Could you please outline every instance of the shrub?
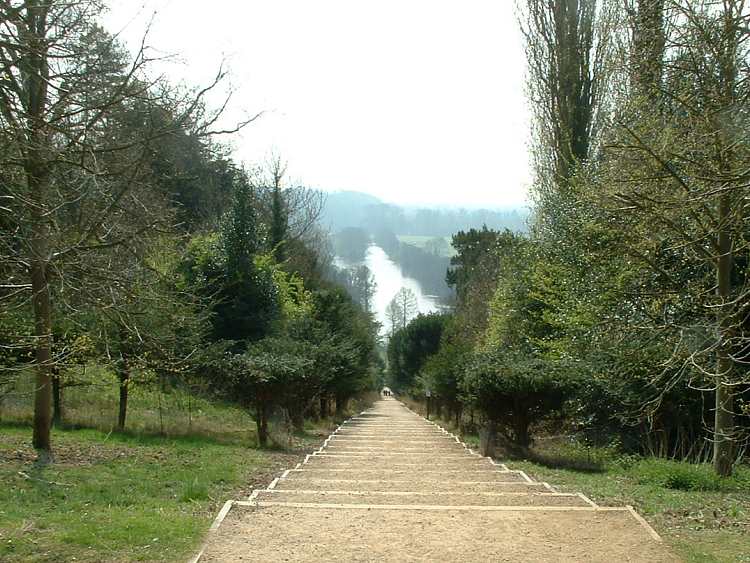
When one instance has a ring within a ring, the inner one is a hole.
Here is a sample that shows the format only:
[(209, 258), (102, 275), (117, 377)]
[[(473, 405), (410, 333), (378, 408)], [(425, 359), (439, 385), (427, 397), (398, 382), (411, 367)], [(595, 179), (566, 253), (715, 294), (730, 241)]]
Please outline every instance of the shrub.
[(734, 491), (743, 489), (750, 485), (750, 477), (747, 471), (739, 469), (733, 478), (723, 478), (715, 474), (709, 464), (695, 464), (662, 459), (650, 458), (633, 465), (630, 471), (635, 474), (639, 483), (646, 484), (654, 484), (667, 489), (690, 491)]

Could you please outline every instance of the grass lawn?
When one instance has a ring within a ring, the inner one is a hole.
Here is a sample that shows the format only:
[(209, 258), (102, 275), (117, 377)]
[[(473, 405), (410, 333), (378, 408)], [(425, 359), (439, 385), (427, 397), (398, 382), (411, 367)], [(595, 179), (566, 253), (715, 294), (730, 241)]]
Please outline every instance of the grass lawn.
[(228, 499), (246, 497), (253, 488), (263, 488), (284, 469), (290, 468), (325, 438), (334, 422), (307, 423), (305, 434), (294, 436), (288, 451), (256, 449), (255, 423), (246, 410), (191, 395), (185, 390), (160, 391), (158, 386), (133, 386), (125, 434), (113, 432), (117, 409), (117, 389), (112, 374), (91, 368), (93, 385), (72, 387), (65, 392), (65, 430), (53, 430), (54, 463), (38, 467), (31, 444), (31, 378), (22, 380), (0, 408), (0, 561), (184, 561), (197, 550), (220, 506)]
[[(155, 382), (139, 373), (130, 388), (126, 426), (128, 432), (134, 434), (161, 434), (171, 436), (202, 436), (227, 442), (241, 441), (252, 446), (256, 443), (256, 433), (254, 420), (246, 409), (202, 397), (185, 388), (168, 386), (164, 390)], [(114, 372), (97, 365), (89, 365), (84, 368), (76, 367), (65, 372), (67, 386), (63, 393), (63, 425), (70, 427), (95, 428), (109, 433), (116, 425), (119, 400), (119, 384)], [(16, 382), (12, 392), (0, 401), (0, 421), (30, 425), (33, 417), (34, 374), (26, 371)]]
[(42, 468), (33, 464), (35, 455), (29, 444), (31, 431), (26, 427), (0, 425), (0, 546), (0, 561), (183, 561), (197, 549), (218, 508), (226, 499), (243, 497), (255, 486), (265, 487), (278, 472), (295, 464), (300, 454), (255, 450), (243, 444), (220, 443), (206, 438), (172, 438), (107, 434), (97, 430), (54, 431), (55, 463)]
[[(620, 455), (615, 448), (587, 448), (579, 445), (553, 440), (540, 440), (525, 459), (517, 456), (498, 457), (513, 469), (522, 469), (536, 480), (548, 482), (562, 492), (581, 492), (602, 506), (632, 505), (657, 531), (679, 556), (689, 563), (750, 563), (750, 468), (746, 465), (738, 468), (732, 478), (723, 480), (715, 476), (710, 465), (685, 463), (662, 459)], [(472, 434), (462, 438), (471, 445), (478, 448), (478, 438)], [(409, 401), (410, 408), (424, 413), (422, 406)], [(456, 431), (449, 422), (439, 421), (445, 428)]]

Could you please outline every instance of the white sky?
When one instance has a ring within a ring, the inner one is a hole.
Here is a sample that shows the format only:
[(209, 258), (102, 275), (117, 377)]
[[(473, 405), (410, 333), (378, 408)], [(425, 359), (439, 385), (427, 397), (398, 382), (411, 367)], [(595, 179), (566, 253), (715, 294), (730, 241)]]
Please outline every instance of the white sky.
[(143, 0), (110, 0), (111, 11), (104, 16), (104, 25), (110, 32), (120, 32), (129, 45), (139, 41), (147, 23), (156, 11), (148, 44), (161, 52), (178, 55), (182, 61), (168, 70), (174, 80), (196, 85), (210, 81), (222, 60), (228, 61), (233, 89), (232, 115), (237, 118), (264, 110), (266, 114), (233, 139), (236, 160), (250, 164), (261, 161), (273, 150), (288, 161), (290, 176), (308, 186), (329, 190), (347, 189), (367, 192), (394, 203), (468, 206), (500, 206), (524, 204), (531, 176), (527, 151), (529, 129), (523, 82), (525, 59), (511, 0)]

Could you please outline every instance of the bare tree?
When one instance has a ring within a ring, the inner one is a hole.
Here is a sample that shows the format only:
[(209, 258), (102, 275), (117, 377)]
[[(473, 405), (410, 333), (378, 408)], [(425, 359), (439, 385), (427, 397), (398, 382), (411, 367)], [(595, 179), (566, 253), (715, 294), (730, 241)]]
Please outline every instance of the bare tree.
[(419, 312), (417, 298), (413, 291), (408, 288), (402, 287), (396, 294), (387, 307), (386, 311), (386, 315), (391, 325), (391, 335), (397, 330), (406, 327), (411, 319), (415, 317)]
[(287, 162), (274, 152), (261, 167), (255, 169), (251, 176), (251, 181), (264, 205), (266, 217), (266, 223), (270, 225), (270, 244), (280, 261), (284, 261), (282, 247), (295, 242), (316, 243), (319, 235), (318, 223), (325, 203), (325, 198), (322, 192), (310, 189), (299, 184), (288, 185), (287, 174)]

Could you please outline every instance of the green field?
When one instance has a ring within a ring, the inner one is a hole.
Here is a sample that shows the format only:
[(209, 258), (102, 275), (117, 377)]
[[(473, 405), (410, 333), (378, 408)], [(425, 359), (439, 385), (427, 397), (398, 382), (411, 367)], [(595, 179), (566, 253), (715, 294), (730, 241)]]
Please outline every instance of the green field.
[(251, 481), (263, 483), (271, 479), (273, 472), (293, 462), (282, 454), (253, 450), (238, 444), (222, 444), (203, 438), (165, 438), (108, 434), (95, 430), (57, 431), (53, 436), (56, 452), (55, 463), (39, 467), (33, 462), (35, 455), (29, 446), (29, 428), (1, 425), (0, 430), (0, 528), (0, 561), (24, 561), (183, 560), (198, 547), (218, 507)]
[(456, 255), (456, 251), (451, 245), (451, 237), (414, 236), (412, 235), (397, 235), (398, 240), (403, 243), (418, 247), (427, 251), (435, 253), (441, 256), (451, 257)]

